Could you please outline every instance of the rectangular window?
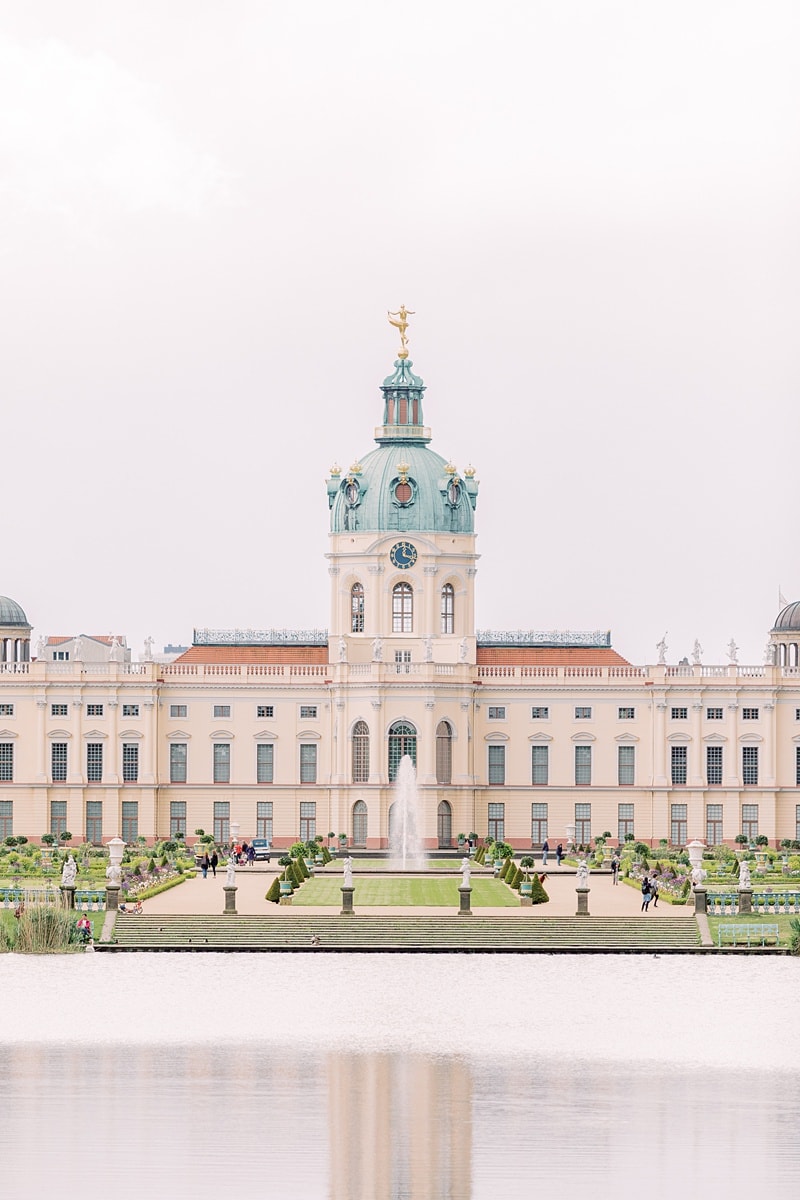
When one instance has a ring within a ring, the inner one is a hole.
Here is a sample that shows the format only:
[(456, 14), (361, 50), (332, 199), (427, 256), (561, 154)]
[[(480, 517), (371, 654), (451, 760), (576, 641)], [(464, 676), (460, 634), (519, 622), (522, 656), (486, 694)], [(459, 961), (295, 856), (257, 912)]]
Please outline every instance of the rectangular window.
[(618, 710), (618, 720), (631, 720), (635, 719), (635, 707), (620, 707)]
[(70, 656), (69, 652), (58, 651), (53, 653), (53, 657), (52, 655), (54, 661), (69, 661)]
[(135, 843), (138, 836), (138, 801), (122, 801), (122, 807), (121, 818), (122, 826), (121, 835), (123, 840), (126, 844), (131, 845)]
[(759, 834), (758, 825), (759, 808), (758, 804), (744, 804), (742, 807), (742, 834), (746, 836), (749, 842), (755, 842)]
[(86, 709), (87, 716), (96, 717), (102, 717), (104, 714), (104, 704), (91, 703), (93, 704), (87, 704)]
[(488, 720), (506, 720), (506, 708), (503, 706), (489, 706), (488, 711)]
[(299, 714), (301, 719), (317, 719), (318, 711), (316, 705), (306, 705), (304, 706), (300, 706)]
[(634, 807), (633, 803), (618, 803), (618, 839), (621, 845), (635, 836), (634, 831)]
[(795, 709), (795, 720), (800, 721), (800, 708)]
[(409, 674), (411, 671), (411, 651), (395, 651), (394, 658), (396, 669), (396, 673), (401, 674)]
[(723, 777), (723, 746), (706, 746), (706, 764), (707, 786), (718, 786), (722, 785)]
[(214, 718), (230, 718), (231, 714), (231, 705), (213, 705), (213, 714)]
[(230, 839), (230, 802), (226, 801), (216, 801), (213, 807), (213, 817), (214, 827), (213, 832), (215, 841), (219, 844), (228, 843)]
[(174, 838), (179, 834), (186, 836), (187, 829), (186, 826), (187, 817), (186, 812), (187, 806), (185, 801), (170, 801), (170, 837)]
[(795, 840), (800, 841), (800, 805), (796, 805), (796, 819)]
[(575, 784), (581, 786), (587, 786), (591, 785), (592, 768), (592, 746), (577, 745), (574, 749)]
[(719, 721), (723, 719), (723, 709), (720, 707), (709, 707), (706, 712), (706, 716), (708, 720), (712, 720)]
[(274, 705), (257, 705), (257, 718), (264, 719), (274, 719)]
[(67, 801), (51, 801), (50, 806), (50, 833), (57, 838), (67, 830)]
[(14, 717), (14, 705), (9, 703), (2, 703), (0, 706), (0, 717)]
[(591, 719), (592, 715), (592, 707), (579, 707), (575, 707), (574, 713), (576, 720)]
[(532, 844), (541, 846), (548, 838), (548, 807), (547, 803), (537, 803), (532, 803), (531, 810), (531, 838)]
[(300, 780), (301, 784), (315, 784), (317, 781), (317, 746), (314, 744), (302, 744), (300, 747)]
[(744, 746), (742, 749), (742, 782), (744, 786), (752, 786), (758, 784), (758, 746)]
[(51, 776), (53, 782), (65, 782), (67, 778), (67, 764), (68, 744), (61, 742), (55, 742), (51, 744)]
[(51, 717), (66, 717), (68, 714), (68, 705), (63, 703), (53, 703), (51, 706)]
[(490, 745), (488, 748), (488, 783), (491, 785), (505, 785), (505, 745)]
[[(87, 782), (92, 783), (97, 783), (102, 782), (103, 768), (103, 743), (87, 743), (86, 768), (87, 778)], [(96, 839), (89, 838), (90, 842)]]
[(504, 841), (505, 836), (504, 827), (504, 803), (488, 803), (488, 836), (490, 836), (496, 841)]
[(531, 710), (531, 719), (536, 720), (549, 720), (549, 707), (545, 706), (534, 706)]
[(675, 846), (684, 847), (688, 839), (687, 829), (687, 814), (688, 806), (685, 804), (671, 804), (671, 843)]
[(213, 747), (213, 782), (216, 784), (230, 784), (230, 774), (231, 748), (229, 743), (215, 743)]
[(13, 836), (13, 801), (0, 801), (0, 839)]
[(0, 782), (13, 782), (13, 765), (14, 767), (13, 754), (14, 746), (12, 742), (2, 742), (0, 745)]
[(688, 719), (688, 707), (671, 707), (671, 720), (684, 720)]
[(262, 784), (272, 784), (274, 781), (274, 744), (259, 743), (256, 748), (257, 752), (257, 783)]
[(301, 802), (300, 807), (300, 840), (306, 842), (315, 838), (316, 832), (316, 802)]
[(186, 718), (188, 714), (188, 709), (186, 704), (171, 704), (169, 710), (170, 718)]
[(122, 752), (122, 770), (124, 783), (133, 783), (138, 782), (139, 750), (138, 743), (123, 743)]
[(722, 844), (723, 838), (723, 806), (720, 804), (708, 804), (706, 807), (706, 840), (709, 845), (718, 845)]
[(800, 746), (796, 746), (796, 786), (800, 786)]
[(532, 748), (532, 786), (547, 786), (549, 782), (549, 747), (546, 745), (534, 745)]
[(86, 827), (86, 840), (94, 844), (101, 844), (103, 835), (102, 828), (103, 806), (101, 801), (87, 801), (85, 821)]
[(256, 837), (265, 838), (271, 843), (273, 836), (273, 802), (259, 801), (257, 805)]
[(140, 713), (140, 706), (137, 704), (122, 704), (122, 717), (139, 717)]
[(759, 708), (747, 707), (743, 707), (742, 712), (742, 720), (759, 720)]
[(633, 786), (635, 782), (635, 746), (630, 746), (620, 745), (618, 748), (618, 786)]
[(578, 844), (587, 844), (591, 842), (591, 803), (575, 803), (575, 816), (576, 840)]
[(687, 784), (687, 771), (688, 747), (684, 745), (671, 746), (671, 781), (673, 786), (682, 786)]
[(187, 781), (187, 752), (188, 748), (186, 743), (172, 743), (170, 746), (170, 783), (177, 784), (185, 784)]

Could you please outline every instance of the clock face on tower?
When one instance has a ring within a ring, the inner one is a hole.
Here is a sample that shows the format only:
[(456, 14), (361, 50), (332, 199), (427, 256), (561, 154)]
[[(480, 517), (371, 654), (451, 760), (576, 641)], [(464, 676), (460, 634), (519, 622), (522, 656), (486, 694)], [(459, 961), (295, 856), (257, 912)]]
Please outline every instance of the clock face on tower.
[(398, 568), (404, 570), (413, 566), (417, 559), (417, 551), (414, 545), (407, 541), (402, 541), (395, 544), (390, 551), (390, 559), (393, 565)]

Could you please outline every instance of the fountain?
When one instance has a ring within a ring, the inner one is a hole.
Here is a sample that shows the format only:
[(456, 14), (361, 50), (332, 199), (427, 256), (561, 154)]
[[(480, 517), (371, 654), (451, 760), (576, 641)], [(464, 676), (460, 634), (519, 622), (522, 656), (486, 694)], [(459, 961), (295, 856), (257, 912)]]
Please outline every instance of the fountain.
[(416, 769), (410, 756), (404, 754), (399, 764), (395, 787), (395, 797), (390, 812), (390, 846), (391, 858), (402, 866), (402, 870), (422, 866), (425, 858), (421, 833), (422, 819), (416, 782)]

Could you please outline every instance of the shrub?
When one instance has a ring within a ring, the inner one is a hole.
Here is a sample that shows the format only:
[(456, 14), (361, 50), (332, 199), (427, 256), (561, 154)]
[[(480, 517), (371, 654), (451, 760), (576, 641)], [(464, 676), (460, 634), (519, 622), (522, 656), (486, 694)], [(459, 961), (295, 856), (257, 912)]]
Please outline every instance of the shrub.
[(273, 880), (268, 890), (265, 895), (265, 900), (275, 903), (278, 903), (280, 898), (280, 882), (278, 877), (276, 876)]
[(649, 847), (641, 841), (636, 841), (633, 847), (634, 854), (638, 855), (641, 857), (647, 858), (649, 854)]
[(309, 877), (309, 871), (302, 856), (300, 856), (294, 860), (294, 864), (295, 870), (301, 875), (301, 882)]
[(537, 904), (549, 902), (549, 896), (543, 886), (537, 874), (534, 873), (532, 880), (532, 892), (531, 899), (533, 905)]
[(295, 887), (300, 888), (305, 878), (298, 864), (298, 860), (293, 860), (286, 869), (290, 873), (290, 877)]
[(800, 872), (800, 855), (794, 855), (789, 857), (788, 862), (788, 867), (791, 872)]
[(77, 929), (72, 913), (64, 909), (42, 905), (36, 905), (25, 909), (19, 919), (15, 947), (19, 953), (63, 953), (71, 943), (77, 942)]
[(756, 837), (755, 842), (756, 846), (768, 846), (768, 837), (762, 834)]
[(747, 845), (748, 839), (745, 835), (741, 833), (735, 836), (734, 840), (737, 845)]
[(509, 858), (505, 858), (501, 869), (499, 877), (503, 880), (505, 880), (508, 874), (509, 870), (512, 866), (512, 860)]
[(289, 855), (284, 854), (278, 860), (280, 865), (286, 868), (291, 864), (292, 860)]
[(530, 855), (526, 855), (521, 858), (520, 862), (520, 866), (525, 872), (525, 879), (528, 880), (528, 873), (535, 865), (535, 861), (534, 857)]
[(791, 932), (789, 944), (790, 952), (794, 955), (800, 955), (800, 920), (794, 917), (789, 923)]
[(321, 852), (324, 865), (332, 861), (332, 857), (327, 847), (323, 844), (321, 847)]

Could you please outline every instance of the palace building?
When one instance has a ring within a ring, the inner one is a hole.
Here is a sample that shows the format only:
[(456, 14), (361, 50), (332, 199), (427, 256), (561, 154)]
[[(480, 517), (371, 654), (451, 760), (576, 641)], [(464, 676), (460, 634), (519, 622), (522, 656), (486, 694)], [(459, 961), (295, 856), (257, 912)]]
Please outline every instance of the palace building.
[(491, 835), (520, 848), (610, 833), (616, 839), (726, 842), (765, 835), (772, 845), (800, 835), (800, 602), (784, 607), (772, 628), (770, 662), (750, 667), (731, 662), (633, 665), (613, 650), (608, 632), (480, 631), (475, 626), (477, 478), (434, 452), (423, 414), (424, 385), (407, 356), (406, 310), (400, 309), (401, 351), (382, 387), (382, 419), (374, 434), (374, 448), (328, 476), (330, 605), (327, 630), (196, 630), (193, 645), (173, 662), (132, 662), (124, 638), (39, 639), (39, 657), (31, 657), (31, 628), (19, 603), (0, 597), (0, 836), (71, 832), (76, 840), (158, 839), (203, 828), (225, 843), (236, 826), (242, 837), (269, 837), (277, 848), (319, 834), (346, 834), (350, 846), (387, 847), (392, 820), (393, 782), (403, 754), (415, 760), (428, 848), (455, 846), (459, 834)]

